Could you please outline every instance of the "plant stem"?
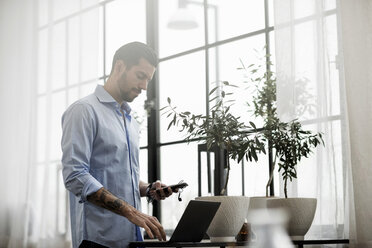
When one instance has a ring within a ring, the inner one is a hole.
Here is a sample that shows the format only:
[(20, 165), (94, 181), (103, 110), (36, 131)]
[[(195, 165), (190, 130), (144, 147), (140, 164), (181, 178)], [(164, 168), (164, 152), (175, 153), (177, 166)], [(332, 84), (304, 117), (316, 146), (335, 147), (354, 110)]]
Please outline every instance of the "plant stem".
[(273, 178), (274, 171), (276, 163), (277, 153), (274, 157), (274, 159), (270, 173), (270, 176), (266, 186), (266, 197), (269, 197), (269, 188), (272, 182)]
[(284, 190), (285, 198), (289, 198), (287, 196), (287, 180), (289, 179), (285, 178), (284, 181)]
[(220, 193), (220, 195), (225, 195), (226, 190), (227, 192), (227, 187), (229, 179), (230, 167), (230, 161), (228, 157), (227, 158), (227, 171), (225, 183), (223, 188)]
[(270, 172), (270, 177), (266, 186), (266, 197), (269, 197), (269, 188), (271, 183), (273, 179), (274, 167), (274, 165), (273, 165)]

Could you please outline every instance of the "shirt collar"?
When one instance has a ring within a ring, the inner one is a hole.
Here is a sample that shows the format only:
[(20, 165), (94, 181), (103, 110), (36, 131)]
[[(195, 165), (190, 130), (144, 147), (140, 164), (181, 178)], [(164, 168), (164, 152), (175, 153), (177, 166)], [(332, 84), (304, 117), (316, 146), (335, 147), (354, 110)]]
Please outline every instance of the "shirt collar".
[(131, 110), (131, 108), (128, 103), (124, 101), (121, 106), (121, 110), (122, 108), (126, 113), (130, 114)]
[[(119, 105), (118, 104), (114, 98), (106, 91), (102, 85), (97, 85), (97, 86), (94, 93), (100, 102), (105, 103), (111, 103), (117, 105)], [(128, 103), (124, 101), (121, 105), (121, 109), (125, 111), (126, 113), (130, 114), (131, 110), (131, 108)]]

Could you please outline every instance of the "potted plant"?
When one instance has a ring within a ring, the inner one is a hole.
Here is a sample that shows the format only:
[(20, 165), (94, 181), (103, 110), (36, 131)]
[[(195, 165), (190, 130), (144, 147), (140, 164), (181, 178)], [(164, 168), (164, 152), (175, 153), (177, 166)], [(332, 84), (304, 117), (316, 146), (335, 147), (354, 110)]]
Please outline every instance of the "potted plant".
[[(264, 123), (262, 130), (262, 141), (266, 142), (268, 151), (273, 153), (273, 161), (269, 179), (266, 188), (266, 197), (269, 196), (268, 190), (273, 178), (275, 165), (278, 165), (278, 170), (284, 182), (284, 199), (278, 198), (257, 199), (258, 203), (254, 203), (251, 205), (262, 205), (262, 201), (266, 203), (267, 207), (283, 207), (289, 209), (290, 216), (289, 225), (289, 234), (294, 239), (303, 239), (313, 220), (315, 213), (317, 200), (314, 198), (288, 198), (288, 183), (297, 177), (297, 166), (301, 159), (308, 157), (317, 146), (324, 143), (321, 133), (314, 133), (303, 129), (301, 124), (297, 119), (287, 122), (280, 121), (277, 111), (276, 102), (276, 78), (273, 72), (269, 69), (272, 64), (270, 60), (270, 54), (265, 57), (266, 62), (258, 66), (253, 64), (247, 67), (242, 63), (242, 69), (250, 75), (250, 82), (253, 82), (256, 88), (253, 103), (254, 108), (253, 113), (256, 118), (262, 118)], [(262, 68), (265, 68), (262, 74)]]
[(249, 198), (242, 196), (226, 196), (230, 170), (230, 158), (239, 162), (245, 157), (249, 160), (258, 160), (257, 152), (265, 152), (264, 145), (261, 141), (260, 137), (261, 133), (255, 131), (254, 123), (250, 122), (251, 126), (247, 125), (231, 113), (230, 109), (233, 104), (232, 93), (225, 91), (225, 88), (236, 87), (225, 81), (220, 83), (209, 92), (211, 99), (210, 115), (193, 114), (188, 111), (177, 112), (176, 106), (173, 106), (170, 98), (167, 99), (169, 105), (161, 109), (164, 115), (171, 119), (167, 128), (180, 127), (180, 131), (186, 134), (185, 140), (189, 141), (197, 139), (206, 144), (209, 150), (214, 146), (225, 150), (226, 158), (226, 174), (224, 186), (219, 196), (198, 197), (197, 200), (218, 201), (222, 203), (218, 211), (207, 232), (212, 241), (234, 241), (235, 237), (238, 233), (243, 224), (247, 214), (249, 203)]

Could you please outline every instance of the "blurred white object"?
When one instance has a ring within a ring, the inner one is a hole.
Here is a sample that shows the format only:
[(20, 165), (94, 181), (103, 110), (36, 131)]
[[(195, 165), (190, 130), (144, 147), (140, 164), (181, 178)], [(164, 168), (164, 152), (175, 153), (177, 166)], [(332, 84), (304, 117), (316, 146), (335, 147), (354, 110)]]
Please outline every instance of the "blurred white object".
[(288, 220), (288, 215), (286, 211), (281, 209), (256, 209), (249, 212), (248, 221), (251, 225), (255, 238), (250, 241), (250, 246), (257, 248), (294, 248), (294, 246), (286, 231), (285, 226)]
[(312, 224), (314, 218), (317, 205), (317, 198), (303, 198), (297, 197), (295, 198), (273, 198), (267, 201), (267, 209), (274, 208), (279, 208), (286, 209), (289, 214), (288, 217), (288, 227), (287, 225), (288, 234), (292, 240), (304, 240), (304, 236), (308, 231)]

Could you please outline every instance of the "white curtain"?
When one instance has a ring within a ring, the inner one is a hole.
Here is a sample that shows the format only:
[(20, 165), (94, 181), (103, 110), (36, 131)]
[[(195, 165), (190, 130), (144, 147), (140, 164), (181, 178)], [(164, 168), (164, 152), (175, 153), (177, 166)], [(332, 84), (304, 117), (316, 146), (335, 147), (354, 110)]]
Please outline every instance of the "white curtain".
[(372, 50), (372, 2), (368, 0), (351, 1), (347, 0), (336, 1), (326, 0), (274, 0), (276, 65), (278, 78), (278, 111), (284, 120), (299, 118), (306, 128), (324, 133), (325, 147), (320, 147), (313, 156), (298, 167), (299, 178), (291, 186), (291, 196), (301, 196), (316, 197), (318, 201), (316, 215), (312, 226), (306, 238), (350, 238), (351, 247), (369, 247), (372, 237), (372, 194), (371, 189), (372, 163), (372, 132), (370, 128), (372, 124), (372, 62), (371, 58)]
[(276, 67), (277, 71), (278, 113), (283, 120), (299, 119), (303, 124), (304, 129), (320, 132), (324, 134), (325, 147), (319, 147), (313, 155), (298, 166), (298, 179), (291, 183), (289, 191), (291, 197), (317, 197), (317, 211), (312, 225), (306, 236), (307, 239), (324, 239), (349, 238), (349, 196), (347, 187), (349, 179), (348, 169), (350, 165), (348, 132), (347, 121), (345, 109), (344, 84), (341, 75), (342, 62), (340, 55), (337, 6), (335, 1), (315, 0), (274, 0)]
[[(98, 54), (99, 50), (99, 7), (98, 0), (57, 0), (53, 1), (43, 0), (0, 0), (0, 113), (1, 119), (0, 138), (0, 200), (0, 247), (71, 247), (67, 195), (63, 185), (60, 169), (60, 160), (61, 154), (60, 143), (61, 129), (60, 122), (61, 116), (66, 107), (78, 98), (92, 92), (97, 84), (103, 66)], [(101, 70), (97, 66), (101, 62)]]
[(35, 18), (33, 8), (33, 1), (6, 0), (0, 2), (0, 34), (1, 38), (0, 53), (0, 102), (1, 123), (0, 156), (1, 160), (0, 189), (0, 247), (7, 247), (8, 243), (15, 247), (22, 247), (29, 230), (27, 223), (30, 216), (30, 200), (28, 188), (31, 179), (32, 167), (33, 139), (34, 128), (33, 124), (34, 118), (34, 95), (36, 70), (35, 47)]
[(368, 0), (340, 0), (340, 6), (341, 32), (344, 67), (344, 71), (346, 90), (346, 96), (348, 119), (350, 138), (350, 144), (354, 200), (355, 210), (355, 217), (351, 215), (353, 225), (351, 231), (351, 235), (352, 243), (359, 247), (372, 247), (372, 156), (372, 57), (372, 1)]

